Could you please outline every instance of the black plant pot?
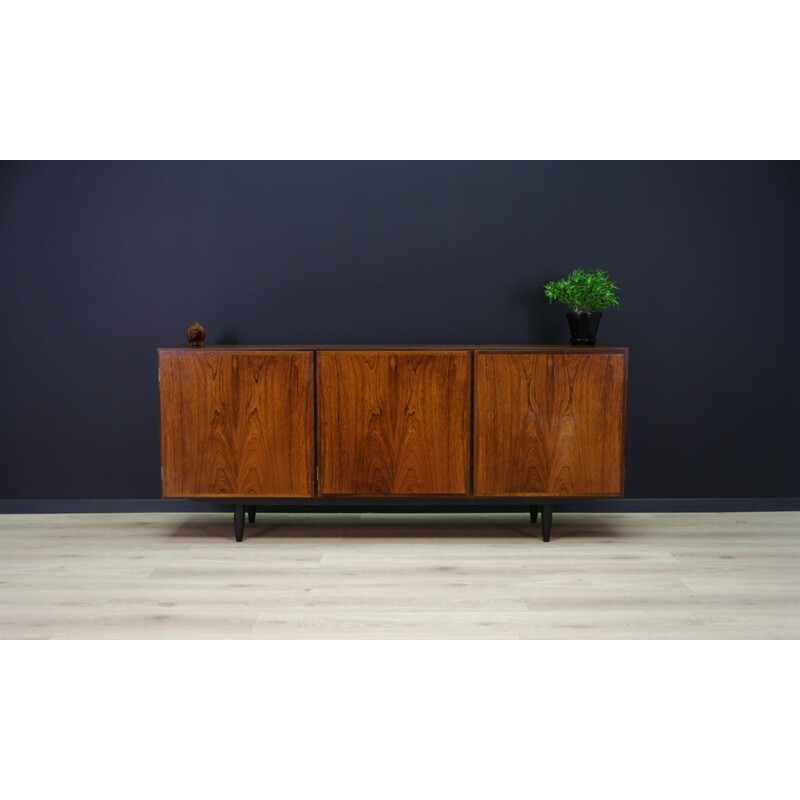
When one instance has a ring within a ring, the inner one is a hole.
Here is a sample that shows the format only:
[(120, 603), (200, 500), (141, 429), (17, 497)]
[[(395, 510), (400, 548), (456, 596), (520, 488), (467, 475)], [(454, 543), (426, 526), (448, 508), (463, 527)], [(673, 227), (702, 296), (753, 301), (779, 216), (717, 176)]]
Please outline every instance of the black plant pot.
[(571, 335), (570, 343), (574, 345), (594, 345), (596, 342), (596, 335), (600, 320), (603, 312), (595, 311), (593, 312), (567, 312), (566, 315), (569, 324)]

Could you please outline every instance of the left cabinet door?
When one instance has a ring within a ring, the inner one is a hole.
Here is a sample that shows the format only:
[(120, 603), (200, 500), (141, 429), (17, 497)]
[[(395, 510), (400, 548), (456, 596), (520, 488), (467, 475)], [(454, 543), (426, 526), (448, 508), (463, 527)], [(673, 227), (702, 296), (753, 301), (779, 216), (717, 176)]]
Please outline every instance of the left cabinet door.
[(162, 486), (164, 497), (308, 497), (314, 495), (314, 439), (313, 352), (234, 352), (201, 350), (159, 352), (159, 371), (161, 426)]

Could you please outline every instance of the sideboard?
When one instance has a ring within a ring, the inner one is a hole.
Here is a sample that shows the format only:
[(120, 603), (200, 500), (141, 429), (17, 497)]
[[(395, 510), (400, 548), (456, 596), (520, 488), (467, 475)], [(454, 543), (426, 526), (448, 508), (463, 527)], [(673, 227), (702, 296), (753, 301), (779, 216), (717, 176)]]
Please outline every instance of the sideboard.
[(534, 524), (541, 513), (543, 540), (549, 541), (554, 503), (576, 498), (621, 497), (624, 487), (628, 348), (518, 345), (376, 346), (223, 346), (162, 348), (158, 350), (161, 433), (162, 496), (220, 501), (233, 504), (235, 539), (242, 542), (245, 513), (253, 523), (257, 507), (276, 499), (333, 500), (338, 498), (449, 501), (498, 499), (526, 503)]

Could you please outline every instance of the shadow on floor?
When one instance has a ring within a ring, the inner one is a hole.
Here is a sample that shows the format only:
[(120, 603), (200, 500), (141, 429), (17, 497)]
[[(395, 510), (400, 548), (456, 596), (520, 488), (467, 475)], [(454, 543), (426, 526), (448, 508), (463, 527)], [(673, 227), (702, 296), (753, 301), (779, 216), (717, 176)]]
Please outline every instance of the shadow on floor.
[[(254, 524), (245, 523), (244, 539), (274, 536), (297, 538), (397, 539), (453, 538), (496, 539), (520, 538), (541, 540), (541, 523), (532, 526), (528, 514), (397, 514), (278, 514), (259, 513)], [(561, 517), (555, 515), (551, 535), (551, 542), (563, 537), (610, 541), (620, 539), (623, 535), (616, 520), (588, 514), (566, 514)], [(172, 532), (171, 537), (193, 539), (234, 538), (232, 514), (213, 513), (194, 517), (183, 522)]]

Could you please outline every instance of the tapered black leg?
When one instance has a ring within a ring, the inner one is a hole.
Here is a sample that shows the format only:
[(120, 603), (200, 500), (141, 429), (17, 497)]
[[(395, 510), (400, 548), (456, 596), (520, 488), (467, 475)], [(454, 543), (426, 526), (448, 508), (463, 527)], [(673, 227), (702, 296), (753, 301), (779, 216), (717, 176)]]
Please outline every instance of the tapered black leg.
[(250, 505), (247, 507), (248, 515), (248, 520), (250, 524), (254, 524), (256, 517), (256, 505)]
[(529, 507), (531, 523), (536, 524), (540, 507), (537, 505), (532, 505)]
[(245, 508), (243, 504), (236, 504), (234, 512), (234, 517), (235, 537), (237, 542), (243, 542), (244, 522), (244, 514)]
[(543, 542), (550, 542), (550, 534), (552, 523), (552, 515), (553, 511), (552, 504), (545, 504), (541, 506), (542, 516), (542, 524)]

